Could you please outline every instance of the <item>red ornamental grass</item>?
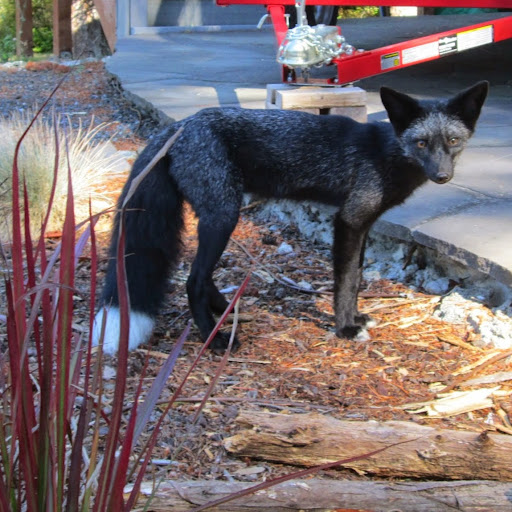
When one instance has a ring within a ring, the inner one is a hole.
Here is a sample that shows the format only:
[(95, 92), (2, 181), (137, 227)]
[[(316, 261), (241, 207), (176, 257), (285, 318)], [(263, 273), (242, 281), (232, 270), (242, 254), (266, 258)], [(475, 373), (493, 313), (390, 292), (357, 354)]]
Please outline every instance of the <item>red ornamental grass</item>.
[[(73, 329), (75, 284), (75, 274), (79, 257), (89, 242), (90, 248), (90, 271), (89, 326), (93, 324), (95, 309), (97, 254), (94, 226), (98, 217), (91, 214), (86, 223), (77, 224), (75, 220), (71, 170), (68, 165), (69, 184), (61, 243), (50, 253), (45, 246), (44, 235), (52, 206), (61, 144), (55, 131), (56, 155), (53, 186), (47, 212), (36, 243), (32, 239), (26, 186), (20, 190), (19, 148), (45, 103), (38, 112), (16, 145), (12, 174), (12, 239), (9, 258), (2, 252), (8, 271), (5, 275), (7, 350), (0, 358), (2, 370), (0, 382), (0, 511), (84, 511), (131, 510), (137, 503), (140, 487), (161, 425), (182, 390), (186, 380), (208, 346), (208, 340), (155, 426), (134, 463), (130, 457), (176, 363), (189, 329), (185, 330), (155, 379), (143, 402), (138, 405), (143, 389), (143, 370), (128, 420), (123, 421), (128, 360), (129, 304), (124, 263), (124, 230), (122, 222), (118, 244), (118, 274), (121, 326), (116, 381), (111, 413), (103, 411), (102, 360), (101, 345), (94, 355), (90, 336)], [(212, 338), (235, 306), (248, 282), (249, 276), (244, 282), (212, 334)], [(99, 432), (105, 424), (109, 427), (105, 440)], [(128, 481), (134, 482), (128, 497), (124, 493)], [(179, 133), (162, 149), (167, 150)], [(87, 464), (82, 455), (87, 450)]]

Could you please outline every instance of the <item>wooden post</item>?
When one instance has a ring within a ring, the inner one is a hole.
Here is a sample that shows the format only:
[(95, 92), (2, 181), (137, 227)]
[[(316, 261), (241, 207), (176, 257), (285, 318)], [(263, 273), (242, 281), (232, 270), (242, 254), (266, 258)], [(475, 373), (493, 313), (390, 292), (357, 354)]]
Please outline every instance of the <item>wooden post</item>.
[(17, 57), (27, 56), (28, 57), (33, 55), (33, 38), (32, 31), (33, 27), (32, 6), (32, 0), (16, 0), (16, 51)]
[(60, 57), (67, 53), (72, 54), (72, 44), (71, 11), (72, 0), (53, 0), (53, 52), (55, 56)]
[[(94, 0), (94, 4), (98, 13), (103, 31), (111, 52), (113, 53), (115, 49), (116, 37), (116, 2), (112, 2), (111, 0)], [(147, 2), (144, 2), (144, 6), (147, 10)], [(146, 23), (147, 25), (147, 18)]]

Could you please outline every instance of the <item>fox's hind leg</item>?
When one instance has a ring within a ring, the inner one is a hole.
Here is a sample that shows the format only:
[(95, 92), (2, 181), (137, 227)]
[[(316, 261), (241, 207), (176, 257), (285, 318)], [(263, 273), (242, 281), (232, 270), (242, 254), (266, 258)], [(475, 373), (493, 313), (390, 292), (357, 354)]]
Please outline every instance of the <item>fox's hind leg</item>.
[[(212, 274), (216, 264), (220, 258), (238, 221), (238, 209), (228, 215), (224, 212), (217, 215), (212, 220), (209, 215), (206, 220), (200, 217), (198, 228), (198, 238), (199, 242), (197, 254), (192, 266), (190, 275), (187, 282), (187, 292), (192, 315), (203, 339), (207, 339), (216, 324), (212, 314), (212, 310), (216, 312), (223, 311), (228, 304), (213, 283)], [(222, 352), (227, 348), (230, 336), (226, 333), (219, 332), (211, 342), (210, 348), (217, 352)], [(235, 338), (232, 349), (236, 350), (240, 344)]]
[[(181, 146), (177, 143), (172, 155), (174, 164), (171, 168), (171, 175), (179, 185), (180, 191), (185, 199), (190, 204), (198, 219), (198, 248), (187, 282), (187, 295), (192, 316), (203, 340), (209, 337), (216, 324), (212, 312), (218, 313), (226, 310), (227, 302), (214, 284), (212, 275), (216, 265), (220, 258), (238, 221), (243, 195), (243, 183), (240, 171), (232, 162), (226, 143), (208, 118), (198, 118), (190, 140), (186, 139)], [(217, 352), (224, 352), (229, 343), (230, 336), (219, 331), (208, 347)], [(235, 339), (231, 348), (235, 350), (240, 344)]]
[(337, 214), (335, 220), (333, 256), (334, 272), (334, 304), (336, 324), (336, 336), (344, 338), (354, 338), (367, 339), (367, 334), (364, 327), (371, 322), (371, 317), (358, 313), (357, 300), (361, 281), (362, 267), (364, 259), (364, 252), (368, 229), (364, 228), (355, 228), (342, 219), (341, 214)]

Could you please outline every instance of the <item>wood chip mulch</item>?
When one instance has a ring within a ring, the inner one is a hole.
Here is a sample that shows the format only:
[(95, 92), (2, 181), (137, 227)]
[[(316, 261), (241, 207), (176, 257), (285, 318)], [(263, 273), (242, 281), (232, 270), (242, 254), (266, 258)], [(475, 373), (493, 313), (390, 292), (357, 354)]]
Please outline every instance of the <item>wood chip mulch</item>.
[[(315, 411), (343, 419), (403, 420), (452, 429), (509, 431), (512, 417), (512, 381), (492, 382), (493, 377), (510, 369), (510, 352), (479, 348), (474, 344), (475, 336), (470, 326), (450, 324), (432, 317), (440, 298), (412, 290), (401, 284), (384, 280), (364, 283), (359, 309), (372, 315), (378, 323), (367, 343), (337, 339), (333, 332), (332, 279), (329, 247), (316, 245), (300, 237), (293, 227), (257, 221), (254, 207), (245, 211), (217, 270), (216, 281), (220, 289), (231, 289), (241, 284), (248, 272), (252, 272), (251, 281), (241, 301), (239, 336), (242, 348), (231, 357), (198, 421), (194, 424), (191, 420), (216, 372), (220, 358), (208, 352), (191, 376), (180, 400), (165, 422), (153, 458), (152, 471), (171, 479), (199, 478), (258, 481), (286, 473), (294, 469), (261, 461), (239, 460), (227, 454), (221, 441), (237, 431), (235, 419), (240, 409), (279, 411), (287, 414)], [(145, 379), (148, 387), (190, 318), (184, 286), (194, 253), (195, 240), (193, 215), (189, 213), (184, 256), (176, 274), (151, 345), (135, 351), (130, 360), (130, 381), (127, 402), (136, 389), (145, 360), (149, 357), (149, 369)], [(102, 64), (84, 66), (70, 86), (62, 89), (61, 103), (80, 109), (86, 103), (89, 116), (94, 113), (101, 121), (115, 120), (120, 126), (119, 146), (142, 142), (143, 136), (133, 136), (139, 119), (136, 115), (124, 124), (119, 111), (131, 112), (111, 83)], [(500, 386), (490, 407), (441, 419), (408, 412), (406, 405), (435, 399), (440, 392)], [(61, 77), (51, 71), (3, 71), (0, 67), (0, 104), (6, 97), (12, 106), (34, 99), (40, 101), (48, 89), (24, 99), (25, 90), (35, 91), (38, 83), (49, 83), (50, 78), (40, 79), (44, 74), (53, 73), (53, 80)], [(193, 328), (173, 374), (161, 398), (161, 405), (151, 418), (154, 422), (200, 349), (198, 332)], [(77, 288), (83, 292), (76, 308), (87, 322), (87, 298), (90, 276), (88, 259), (84, 257), (79, 266)], [(110, 394), (114, 389), (116, 360), (110, 358), (105, 369), (105, 388)], [(293, 253), (281, 255), (276, 250), (283, 241), (292, 246)], [(293, 283), (308, 282), (317, 293), (297, 290)], [(20, 84), (33, 75), (28, 90), (12, 82), (20, 74)], [(469, 388), (464, 382), (476, 378), (478, 382)], [(491, 383), (478, 383), (483, 376), (490, 378)], [(341, 474), (333, 470), (322, 473), (331, 476)], [(102, 272), (105, 266), (105, 250), (103, 246)], [(13, 98), (11, 91), (17, 91), (19, 97)]]

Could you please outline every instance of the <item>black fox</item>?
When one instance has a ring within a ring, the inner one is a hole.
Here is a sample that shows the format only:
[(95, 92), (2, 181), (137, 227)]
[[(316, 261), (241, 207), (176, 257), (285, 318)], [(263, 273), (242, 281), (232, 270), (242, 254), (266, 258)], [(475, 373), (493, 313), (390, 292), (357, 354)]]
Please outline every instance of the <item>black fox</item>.
[[(179, 258), (183, 200), (188, 201), (198, 217), (198, 249), (187, 283), (187, 292), (192, 315), (203, 339), (207, 338), (215, 324), (212, 312), (222, 312), (228, 304), (213, 282), (212, 273), (237, 223), (244, 191), (268, 198), (285, 198), (297, 200), (312, 200), (339, 207), (334, 219), (334, 305), (337, 337), (364, 339), (370, 318), (358, 312), (357, 303), (366, 238), (371, 225), (388, 209), (401, 203), (429, 179), (442, 185), (453, 177), (455, 162), (472, 134), (488, 91), (488, 81), (478, 83), (447, 100), (421, 101), (383, 86), (380, 93), (391, 123), (383, 122), (362, 124), (344, 116), (321, 116), (295, 111), (209, 108), (168, 127), (146, 147), (135, 163), (120, 200), (121, 205), (130, 184), (171, 136), (182, 126), (182, 131), (172, 147), (142, 182), (129, 202), (126, 217), (126, 268), (131, 306), (129, 346), (131, 350), (149, 339), (165, 294), (167, 277)], [(102, 297), (102, 307), (96, 317), (94, 339), (98, 344), (101, 327), (105, 320), (104, 351), (116, 353), (119, 342), (119, 314), (116, 275), (115, 249), (118, 233), (119, 213), (113, 230), (109, 261)], [(216, 351), (225, 350), (229, 338), (226, 333), (218, 333), (210, 347)]]

